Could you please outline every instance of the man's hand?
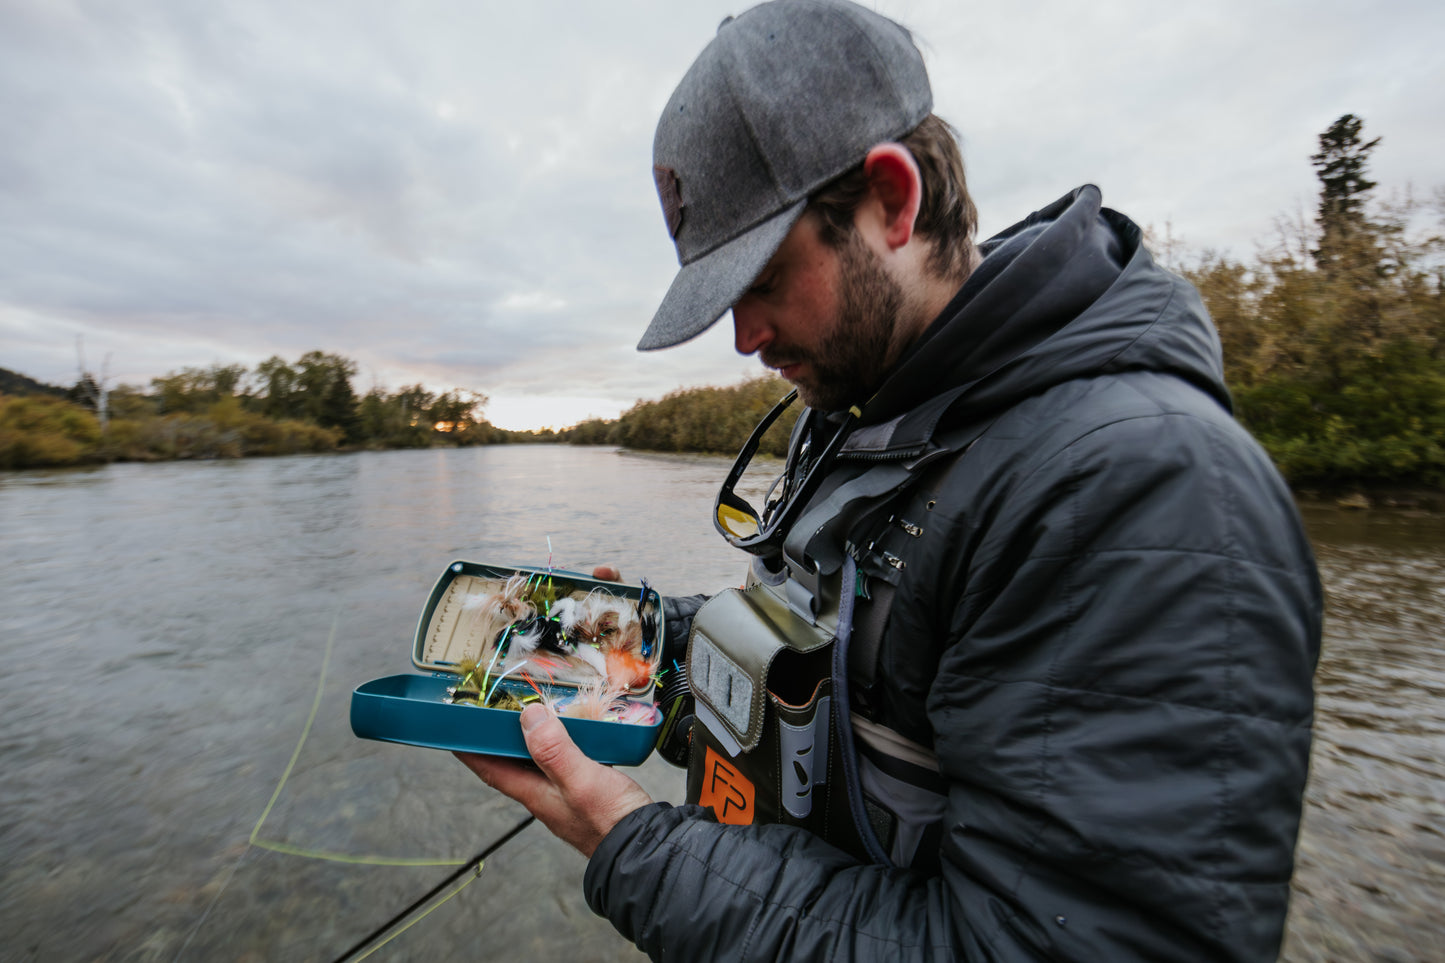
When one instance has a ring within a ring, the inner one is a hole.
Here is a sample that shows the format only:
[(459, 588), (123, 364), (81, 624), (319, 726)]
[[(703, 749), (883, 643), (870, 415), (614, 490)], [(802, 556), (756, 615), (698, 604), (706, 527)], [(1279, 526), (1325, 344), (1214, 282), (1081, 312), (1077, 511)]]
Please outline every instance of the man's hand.
[(627, 814), (653, 801), (645, 790), (624, 774), (591, 760), (576, 747), (558, 717), (542, 704), (528, 705), (521, 714), (521, 725), (527, 746), (537, 769), (520, 760), (464, 753), (455, 753), (483, 782), (524, 805), (555, 835), (589, 858), (609, 831)]

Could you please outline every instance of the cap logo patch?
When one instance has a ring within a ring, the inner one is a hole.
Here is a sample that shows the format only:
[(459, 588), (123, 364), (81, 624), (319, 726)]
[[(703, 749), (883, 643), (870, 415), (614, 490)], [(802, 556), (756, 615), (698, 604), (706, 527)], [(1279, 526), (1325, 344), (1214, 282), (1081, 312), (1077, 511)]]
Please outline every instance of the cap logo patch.
[(682, 222), (684, 205), (681, 197), (679, 180), (671, 168), (653, 166), (654, 178), (669, 233), (672, 238), (676, 238)]

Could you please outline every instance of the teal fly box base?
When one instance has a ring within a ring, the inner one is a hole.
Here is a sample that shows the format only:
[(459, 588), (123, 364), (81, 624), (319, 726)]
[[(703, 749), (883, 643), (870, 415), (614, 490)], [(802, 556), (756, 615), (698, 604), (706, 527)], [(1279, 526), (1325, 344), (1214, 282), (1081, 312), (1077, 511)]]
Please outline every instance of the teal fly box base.
[(576, 744), (590, 758), (608, 765), (640, 765), (653, 750), (663, 718), (655, 705), (655, 680), (665, 632), (659, 597), (650, 587), (603, 581), (576, 572), (455, 561), (439, 577), (420, 616), (412, 650), (412, 664), (427, 674), (406, 673), (367, 681), (352, 692), (350, 716), (353, 731), (358, 737), (430, 748), (521, 758), (529, 757), (520, 729), (520, 708), (533, 700), (551, 703)]

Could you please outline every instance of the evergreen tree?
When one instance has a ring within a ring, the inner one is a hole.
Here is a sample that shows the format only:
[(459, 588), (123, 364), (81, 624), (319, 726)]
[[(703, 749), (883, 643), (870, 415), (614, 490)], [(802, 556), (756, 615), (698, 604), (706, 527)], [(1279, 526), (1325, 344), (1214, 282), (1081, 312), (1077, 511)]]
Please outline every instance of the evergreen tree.
[(337, 428), (342, 432), (343, 440), (348, 443), (354, 443), (361, 438), (361, 423), (358, 412), (358, 403), (351, 386), (348, 376), (344, 370), (338, 373), (325, 390), (318, 422), (321, 426)]
[(1313, 253), (1320, 267), (1331, 273), (1355, 260), (1369, 227), (1365, 214), (1366, 195), (1377, 185), (1365, 175), (1370, 153), (1380, 142), (1380, 137), (1364, 143), (1361, 137), (1363, 120), (1352, 114), (1344, 114), (1319, 136), (1319, 151), (1310, 158), (1321, 184), (1317, 220), (1320, 233), (1319, 246)]

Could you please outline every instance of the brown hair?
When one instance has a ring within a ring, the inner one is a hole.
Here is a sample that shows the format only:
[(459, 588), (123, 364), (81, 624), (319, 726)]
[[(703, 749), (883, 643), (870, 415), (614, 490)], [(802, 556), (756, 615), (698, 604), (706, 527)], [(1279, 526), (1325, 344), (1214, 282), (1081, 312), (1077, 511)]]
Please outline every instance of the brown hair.
[[(919, 126), (898, 141), (915, 157), (921, 173), (922, 195), (915, 231), (928, 239), (932, 247), (927, 263), (928, 268), (941, 278), (961, 278), (972, 270), (975, 256), (972, 240), (977, 226), (976, 208), (967, 190), (963, 164), (954, 129), (935, 114), (930, 114)], [(854, 212), (867, 192), (868, 182), (861, 163), (822, 188), (811, 197), (809, 208), (819, 216), (821, 238), (831, 246), (839, 248), (853, 230)]]

